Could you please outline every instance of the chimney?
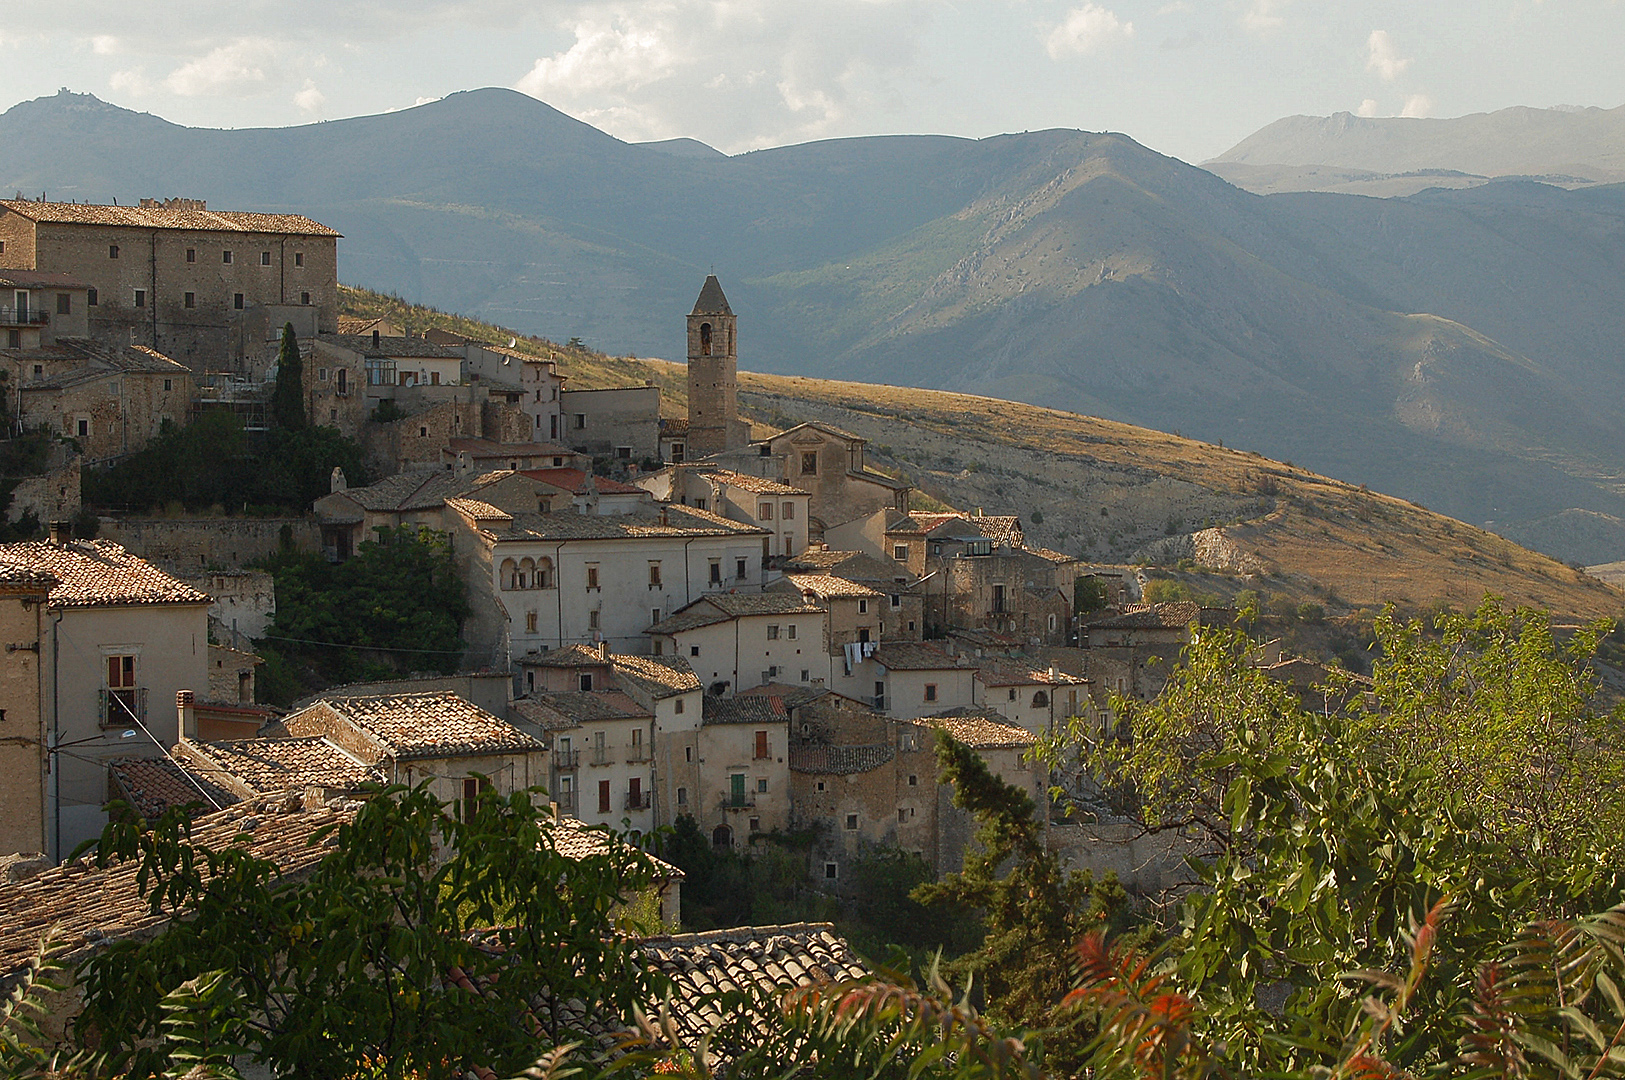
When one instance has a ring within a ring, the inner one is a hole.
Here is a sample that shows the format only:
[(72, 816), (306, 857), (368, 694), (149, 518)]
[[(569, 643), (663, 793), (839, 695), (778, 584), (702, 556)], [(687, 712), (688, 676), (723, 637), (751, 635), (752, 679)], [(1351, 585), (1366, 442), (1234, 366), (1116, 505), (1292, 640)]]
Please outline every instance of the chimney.
[(335, 493), (347, 490), (347, 480), (341, 467), (335, 465), (330, 476), (330, 493)]
[(72, 537), (72, 522), (64, 520), (52, 520), (49, 525), (49, 541), (58, 546), (65, 545)]
[(176, 702), (178, 718), (178, 735), (180, 740), (191, 740), (197, 738), (197, 727), (195, 711), (195, 693), (189, 689), (181, 689), (176, 692)]
[(668, 507), (663, 505), (660, 507), (659, 520), (661, 526), (669, 526)]
[(599, 653), (602, 660), (607, 661), (610, 659), (611, 651), (610, 645), (608, 641), (604, 641), (599, 644)]
[(1051, 665), (1048, 670), (1048, 676), (1051, 683), (1055, 683), (1059, 681), (1059, 675), (1057, 666)]
[(380, 346), (380, 331), (375, 328), (372, 332), (372, 344), (375, 349)]

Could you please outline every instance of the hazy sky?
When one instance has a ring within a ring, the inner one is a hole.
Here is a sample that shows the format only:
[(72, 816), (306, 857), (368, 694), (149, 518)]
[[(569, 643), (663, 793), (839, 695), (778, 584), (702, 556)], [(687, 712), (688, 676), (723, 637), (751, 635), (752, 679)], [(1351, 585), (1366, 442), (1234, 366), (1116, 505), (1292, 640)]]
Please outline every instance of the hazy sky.
[(729, 152), (818, 138), (894, 132), (934, 132), (973, 136), (1058, 126), (1122, 131), (1157, 150), (1197, 162), (1213, 156), (1271, 120), (1294, 113), (1452, 116), (1513, 105), (1625, 105), (1625, 0), (1372, 0), (1112, 0), (1078, 3), (1043, 0), (587, 0), (336, 0), (175, 0), (161, 5), (104, 0), (62, 0), (49, 4), (13, 4), (0, 22), (0, 108), (66, 87), (197, 126), (277, 126), (398, 109), (463, 88), (514, 86), (626, 140), (694, 136)]

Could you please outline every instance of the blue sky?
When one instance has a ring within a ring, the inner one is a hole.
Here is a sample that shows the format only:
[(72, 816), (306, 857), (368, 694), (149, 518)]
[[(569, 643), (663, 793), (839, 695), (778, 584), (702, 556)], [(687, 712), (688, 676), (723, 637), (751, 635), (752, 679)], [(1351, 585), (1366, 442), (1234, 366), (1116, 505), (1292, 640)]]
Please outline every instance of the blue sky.
[(1195, 162), (1214, 156), (1268, 122), (1295, 113), (1452, 116), (1512, 106), (1625, 105), (1625, 0), (1422, 0), (1337, 3), (1326, 0), (1118, 0), (1076, 3), (1041, 0), (811, 0), (795, 4), (765, 0), (525, 0), (357, 2), (175, 0), (164, 5), (62, 0), (52, 5), (17, 5), (0, 24), (0, 107), (67, 88), (196, 126), (280, 126), (404, 108), (458, 90), (490, 85), (516, 87), (628, 141), (691, 135), (730, 152), (819, 138), (899, 132), (931, 132), (974, 136), (1058, 126), (1123, 131), (1154, 149)]

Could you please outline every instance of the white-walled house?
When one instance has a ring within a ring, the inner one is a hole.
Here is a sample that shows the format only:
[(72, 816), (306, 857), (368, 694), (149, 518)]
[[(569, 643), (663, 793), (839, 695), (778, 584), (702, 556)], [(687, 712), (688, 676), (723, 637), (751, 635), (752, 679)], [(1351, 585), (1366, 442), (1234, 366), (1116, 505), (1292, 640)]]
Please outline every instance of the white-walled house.
[(974, 703), (975, 663), (961, 652), (952, 653), (932, 643), (890, 642), (880, 645), (847, 675), (839, 674), (845, 669), (839, 662), (833, 679), (837, 691), (865, 702), (897, 719), (911, 719)]
[(472, 613), (464, 629), (479, 662), (508, 667), (526, 654), (544, 652), (575, 643), (608, 643), (616, 652), (645, 652), (650, 648), (645, 629), (706, 594), (761, 588), (767, 532), (691, 507), (652, 505), (613, 515), (566, 511), (515, 515), (471, 500), (452, 500), (448, 520), (470, 594)]
[(1089, 707), (1086, 679), (1060, 671), (1056, 668), (1039, 669), (1019, 658), (978, 658), (974, 685), (975, 705), (993, 708), (1008, 721), (1036, 736), (1046, 735), (1064, 727), (1068, 718), (1079, 715)]
[(703, 463), (674, 465), (638, 479), (636, 483), (660, 500), (711, 510), (731, 520), (757, 525), (773, 534), (770, 553), (774, 557), (797, 556), (807, 549), (810, 492), (769, 478), (752, 475)]
[(208, 596), (108, 541), (73, 541), (59, 536), (51, 541), (0, 545), (0, 563), (51, 575), (58, 583), (49, 592), (47, 632), (37, 645), (44, 682), (41, 704), (49, 747), (46, 787), (46, 827), (51, 857), (61, 859), (83, 841), (97, 837), (106, 823), (107, 763), (115, 758), (158, 757), (178, 739), (176, 695), (180, 691), (208, 689)]
[(767, 695), (726, 698), (705, 697), (703, 722), (699, 734), (699, 763), (692, 775), (691, 814), (716, 847), (744, 847), (752, 836), (789, 827), (791, 803), (788, 762), (789, 716), (782, 698)]
[(725, 593), (701, 598), (648, 629), (655, 654), (677, 656), (687, 662), (711, 696), (727, 696), (745, 688), (777, 682), (822, 687), (829, 678), (830, 658), (825, 648), (827, 614), (823, 608), (804, 600), (798, 592), (774, 592), (757, 594)]

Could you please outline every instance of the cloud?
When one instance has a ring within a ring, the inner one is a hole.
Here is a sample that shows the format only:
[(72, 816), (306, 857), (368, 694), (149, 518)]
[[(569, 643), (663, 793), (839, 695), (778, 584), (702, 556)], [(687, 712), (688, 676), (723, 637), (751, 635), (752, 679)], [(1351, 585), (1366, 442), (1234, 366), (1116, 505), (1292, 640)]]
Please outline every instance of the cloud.
[(1376, 99), (1368, 98), (1363, 100), (1357, 111), (1358, 116), (1367, 118), (1379, 116), (1379, 105)]
[(109, 76), (108, 84), (112, 91), (138, 97), (145, 96), (151, 92), (152, 87), (142, 67), (116, 71)]
[(1060, 59), (1069, 55), (1085, 54), (1118, 40), (1132, 36), (1134, 32), (1133, 23), (1121, 21), (1114, 12), (1092, 3), (1085, 3), (1082, 7), (1072, 10), (1061, 23), (1052, 29), (1045, 39), (1046, 49), (1052, 59)]
[(91, 38), (91, 45), (93, 53), (100, 55), (114, 55), (120, 51), (120, 44), (119, 39), (111, 35), (96, 35)]
[(303, 112), (310, 114), (315, 114), (320, 112), (326, 100), (325, 96), (316, 86), (313, 80), (306, 79), (301, 89), (293, 95), (293, 104)]
[(163, 86), (179, 96), (243, 96), (263, 91), (270, 80), (269, 71), (275, 73), (278, 45), (266, 39), (256, 38), (241, 40), (215, 48), (205, 55), (182, 65), (165, 78)]
[(1407, 98), (1400, 115), (1409, 118), (1426, 118), (1432, 115), (1434, 108), (1434, 101), (1426, 94), (1418, 93)]
[(1284, 11), (1292, 0), (1252, 0), (1242, 17), (1243, 26), (1254, 32), (1264, 32), (1280, 28), (1285, 24)]
[(557, 22), (569, 43), (535, 60), (513, 86), (629, 142), (699, 134), (730, 152), (824, 137), (857, 116), (869, 127), (879, 123), (927, 77), (913, 68), (937, 0), (824, 0), (817, 4), (794, 5), (775, 0), (580, 0), (567, 6)]
[(1409, 58), (1401, 58), (1395, 45), (1386, 30), (1372, 30), (1367, 42), (1368, 49), (1367, 70), (1376, 73), (1385, 81), (1392, 82), (1408, 68), (1413, 60)]

